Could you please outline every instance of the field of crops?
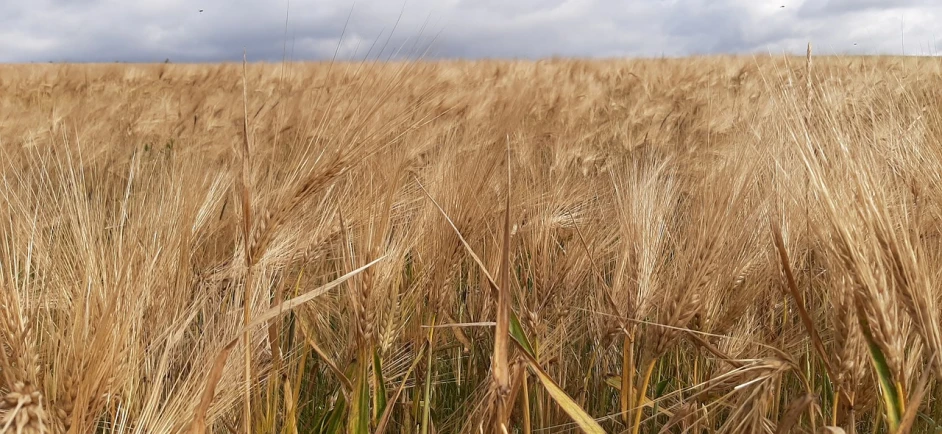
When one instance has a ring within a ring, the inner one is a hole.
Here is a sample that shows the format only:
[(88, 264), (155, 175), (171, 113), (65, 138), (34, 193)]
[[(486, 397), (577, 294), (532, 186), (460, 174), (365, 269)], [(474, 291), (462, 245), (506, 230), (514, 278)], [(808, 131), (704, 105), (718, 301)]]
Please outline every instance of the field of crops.
[(705, 57), (682, 59), (186, 65), (1, 65), (0, 83), (0, 433), (493, 433), (623, 432), (634, 433), (942, 433), (942, 61), (927, 58), (769, 57)]

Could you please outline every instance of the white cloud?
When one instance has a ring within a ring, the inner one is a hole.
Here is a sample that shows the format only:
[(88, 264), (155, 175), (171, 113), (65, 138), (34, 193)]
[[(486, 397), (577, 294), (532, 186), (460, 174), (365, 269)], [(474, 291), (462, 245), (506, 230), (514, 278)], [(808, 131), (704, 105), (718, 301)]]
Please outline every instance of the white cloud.
[[(402, 17), (389, 45), (410, 47), (425, 25), (417, 46), (423, 50), (435, 36), (430, 55), (438, 57), (651, 56), (721, 53), (802, 52), (807, 41), (813, 41), (817, 53), (897, 54), (933, 54), (942, 48), (942, 34), (935, 35), (936, 23), (942, 22), (942, 3), (935, 0), (714, 0), (409, 0), (405, 3), (380, 0), (336, 0), (290, 0), (287, 43), (295, 59), (329, 59), (340, 43), (342, 56), (362, 56), (378, 37), (385, 41), (402, 12)], [(7, 0), (0, 22), (0, 61), (158, 61), (168, 58), (177, 61), (239, 60), (244, 46), (253, 60), (279, 60), (284, 46), (286, 1), (266, 2), (247, 0), (40, 0), (26, 3)], [(354, 10), (341, 45), (339, 39), (352, 6)]]

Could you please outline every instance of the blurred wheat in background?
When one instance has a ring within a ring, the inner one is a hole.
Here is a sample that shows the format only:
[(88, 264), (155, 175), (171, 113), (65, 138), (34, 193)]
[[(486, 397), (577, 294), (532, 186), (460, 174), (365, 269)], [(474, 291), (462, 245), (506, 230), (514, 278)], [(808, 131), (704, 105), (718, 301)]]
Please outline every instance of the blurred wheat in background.
[(633, 433), (940, 432), (942, 426), (942, 63), (932, 59), (822, 57), (813, 59), (711, 57), (672, 60), (499, 62), (495, 61), (247, 65), (0, 65), (0, 432), (21, 433), (472, 433), (629, 432)]

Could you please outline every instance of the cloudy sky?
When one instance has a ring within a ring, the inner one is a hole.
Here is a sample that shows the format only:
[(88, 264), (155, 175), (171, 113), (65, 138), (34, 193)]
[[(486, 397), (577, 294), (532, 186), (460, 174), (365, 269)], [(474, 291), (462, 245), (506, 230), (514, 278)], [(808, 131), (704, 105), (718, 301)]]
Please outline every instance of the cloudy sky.
[(942, 52), (942, 13), (942, 0), (355, 0), (0, 0), (0, 62), (91, 61), (95, 62), (172, 60), (178, 62), (238, 60), (246, 48), (250, 60), (280, 60), (284, 51), (293, 60), (329, 59), (337, 50), (340, 58), (363, 58), (372, 46), (374, 55), (385, 45), (387, 55), (399, 49), (400, 55), (423, 54), (428, 57), (500, 57), (535, 58), (558, 55), (588, 57), (638, 56), (677, 56), (694, 54), (803, 52), (809, 39), (818, 53), (899, 54), (933, 55)]

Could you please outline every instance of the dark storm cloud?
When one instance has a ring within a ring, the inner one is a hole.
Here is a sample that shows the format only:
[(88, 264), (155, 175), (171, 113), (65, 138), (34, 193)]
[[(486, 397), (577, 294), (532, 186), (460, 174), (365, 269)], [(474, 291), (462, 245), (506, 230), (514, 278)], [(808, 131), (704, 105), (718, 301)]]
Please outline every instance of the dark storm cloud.
[(504, 57), (535, 58), (555, 55), (589, 57), (682, 55), (720, 53), (802, 52), (807, 41), (813, 41), (818, 53), (889, 53), (929, 54), (937, 51), (936, 23), (942, 21), (942, 2), (931, 0), (803, 0), (410, 0), (406, 3), (381, 0), (349, 0), (291, 0), (286, 38), (285, 17), (287, 1), (269, 2), (242, 0), (38, 0), (31, 2), (1, 0), (3, 12), (0, 17), (0, 61), (160, 61), (167, 58), (177, 62), (239, 60), (244, 47), (251, 60), (280, 60), (286, 47), (293, 59), (327, 59), (337, 51), (341, 58), (362, 58), (376, 40), (385, 41), (402, 13), (385, 55), (402, 46), (405, 54), (427, 53), (432, 57)]

